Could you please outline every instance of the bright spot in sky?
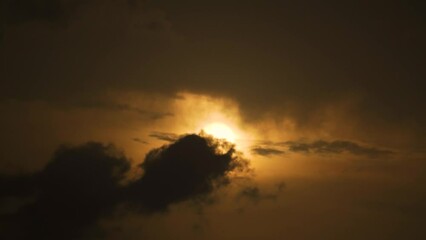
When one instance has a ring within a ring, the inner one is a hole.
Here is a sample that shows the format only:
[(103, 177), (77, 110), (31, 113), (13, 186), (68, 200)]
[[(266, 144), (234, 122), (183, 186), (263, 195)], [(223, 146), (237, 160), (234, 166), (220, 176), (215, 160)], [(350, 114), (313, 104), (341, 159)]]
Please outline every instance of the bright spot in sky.
[(203, 129), (207, 134), (211, 135), (216, 138), (223, 139), (227, 140), (226, 141), (234, 143), (236, 139), (236, 136), (232, 129), (226, 125), (222, 123), (211, 123), (204, 127)]

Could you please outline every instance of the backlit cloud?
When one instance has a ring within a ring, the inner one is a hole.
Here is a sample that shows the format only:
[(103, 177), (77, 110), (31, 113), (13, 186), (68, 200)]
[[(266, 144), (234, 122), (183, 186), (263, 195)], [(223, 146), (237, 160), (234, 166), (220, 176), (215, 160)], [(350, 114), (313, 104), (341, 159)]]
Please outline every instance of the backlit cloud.
[(101, 218), (111, 216), (118, 204), (125, 204), (132, 208), (136, 208), (142, 213), (151, 213), (167, 211), (170, 205), (189, 200), (201, 200), (219, 188), (230, 184), (233, 178), (228, 175), (231, 171), (243, 173), (248, 170), (248, 161), (244, 159), (237, 153), (232, 145), (207, 137), (192, 134), (183, 136), (170, 144), (150, 151), (143, 162), (139, 167), (143, 170), (143, 174), (140, 178), (129, 183), (125, 183), (125, 175), (130, 169), (130, 161), (118, 150), (114, 146), (93, 142), (75, 147), (62, 147), (58, 149), (52, 159), (43, 170), (30, 176), (1, 176), (0, 181), (0, 200), (10, 197), (25, 197), (34, 196), (35, 200), (13, 212), (1, 216), (0, 220), (6, 227), (4, 235), (8, 238), (74, 239), (90, 233), (90, 229), (96, 226), (97, 221)]

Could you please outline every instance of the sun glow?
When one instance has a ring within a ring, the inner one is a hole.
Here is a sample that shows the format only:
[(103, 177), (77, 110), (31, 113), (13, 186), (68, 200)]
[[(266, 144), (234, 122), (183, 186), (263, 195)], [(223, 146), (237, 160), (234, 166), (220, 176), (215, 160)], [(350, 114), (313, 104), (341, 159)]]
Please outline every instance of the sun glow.
[(224, 139), (229, 142), (234, 143), (235, 143), (236, 137), (235, 133), (234, 133), (230, 127), (225, 124), (221, 123), (211, 123), (204, 127), (203, 129), (207, 134), (211, 135), (216, 138), (223, 139)]

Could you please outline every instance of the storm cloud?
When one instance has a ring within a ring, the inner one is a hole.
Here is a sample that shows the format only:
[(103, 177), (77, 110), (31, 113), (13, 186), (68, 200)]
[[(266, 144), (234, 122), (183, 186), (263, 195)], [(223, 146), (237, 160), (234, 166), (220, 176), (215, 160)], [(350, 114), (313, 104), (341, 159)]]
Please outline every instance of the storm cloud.
[(199, 200), (214, 192), (217, 188), (229, 184), (232, 180), (227, 174), (233, 171), (242, 172), (248, 170), (248, 162), (239, 156), (232, 145), (210, 138), (193, 134), (181, 137), (175, 142), (149, 152), (140, 167), (144, 173), (140, 178), (129, 183), (125, 183), (126, 175), (130, 168), (130, 160), (112, 145), (105, 145), (100, 143), (92, 142), (76, 147), (62, 147), (57, 150), (52, 159), (41, 172), (34, 173), (31, 177), (21, 176), (3, 176), (0, 181), (1, 198), (12, 197), (21, 197), (34, 195), (35, 199), (15, 212), (2, 215), (0, 219), (5, 228), (1, 232), (7, 239), (29, 237), (39, 239), (74, 239), (86, 235), (91, 236), (97, 232), (93, 230), (98, 220), (112, 215), (119, 204), (139, 209), (141, 213), (149, 214), (166, 211), (171, 204), (189, 200)]

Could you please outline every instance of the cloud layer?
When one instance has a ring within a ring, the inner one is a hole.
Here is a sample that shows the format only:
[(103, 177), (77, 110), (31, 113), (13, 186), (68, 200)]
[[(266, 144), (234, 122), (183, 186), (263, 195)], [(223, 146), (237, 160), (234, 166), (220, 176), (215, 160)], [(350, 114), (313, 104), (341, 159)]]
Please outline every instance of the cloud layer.
[[(426, 34), (423, 30), (424, 19), (417, 5), (393, 2), (384, 4), (365, 2), (360, 4), (327, 2), (321, 4), (311, 3), (308, 11), (304, 4), (276, 1), (245, 4), (210, 1), (205, 2), (187, 1), (177, 5), (170, 1), (162, 1), (158, 4), (127, 0), (23, 1), (7, 1), (8, 22), (4, 32), (5, 80), (1, 87), (3, 99), (43, 100), (55, 103), (81, 103), (111, 89), (172, 94), (183, 91), (233, 98), (239, 104), (246, 119), (253, 120), (267, 112), (273, 112), (277, 116), (287, 116), (295, 120), (299, 126), (318, 126), (318, 118), (325, 110), (348, 101), (354, 104), (345, 108), (345, 122), (357, 122), (371, 134), (382, 134), (382, 128), (393, 129), (397, 126), (407, 128), (424, 143), (426, 114), (422, 111), (425, 99), (421, 80), (426, 76), (423, 68)], [(51, 28), (50, 23), (68, 22), (66, 28)]]

